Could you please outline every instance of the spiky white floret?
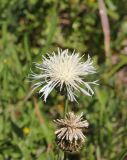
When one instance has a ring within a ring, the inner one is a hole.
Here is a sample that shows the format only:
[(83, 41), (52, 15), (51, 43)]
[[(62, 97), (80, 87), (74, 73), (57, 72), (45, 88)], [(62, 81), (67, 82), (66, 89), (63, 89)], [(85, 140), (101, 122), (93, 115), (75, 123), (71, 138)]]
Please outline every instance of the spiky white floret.
[(63, 51), (60, 49), (58, 49), (58, 53), (57, 55), (54, 51), (52, 55), (48, 55), (48, 58), (44, 57), (43, 56), (43, 61), (41, 64), (35, 63), (35, 67), (39, 69), (41, 71), (40, 74), (37, 74), (33, 72), (29, 75), (29, 78), (36, 81), (36, 82), (33, 86), (34, 90), (35, 89), (41, 86), (43, 86), (42, 87), (39, 92), (43, 96), (45, 101), (52, 90), (57, 87), (61, 92), (64, 86), (65, 87), (67, 96), (70, 101), (76, 101), (76, 92), (79, 91), (88, 96), (90, 96), (94, 94), (94, 92), (90, 86), (90, 84), (97, 84), (96, 81), (90, 82), (86, 82), (86, 79), (87, 75), (96, 73), (96, 70), (94, 66), (93, 67), (93, 62), (92, 62), (90, 57), (88, 54), (88, 58), (86, 62), (82, 62), (81, 59), (83, 58), (79, 56), (79, 53), (75, 53), (75, 51), (71, 54), (70, 55), (68, 49), (63, 50)]

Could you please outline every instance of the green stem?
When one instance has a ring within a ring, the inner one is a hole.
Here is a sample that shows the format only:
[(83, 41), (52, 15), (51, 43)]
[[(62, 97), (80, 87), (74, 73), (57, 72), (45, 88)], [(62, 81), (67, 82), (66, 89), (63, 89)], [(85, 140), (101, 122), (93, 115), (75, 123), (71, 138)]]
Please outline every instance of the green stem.
[[(65, 151), (63, 156), (62, 154), (63, 152), (62, 153), (60, 149), (58, 155), (57, 160), (61, 160), (62, 157), (62, 160), (67, 160), (67, 155)], [(68, 99), (65, 100), (64, 114), (64, 119), (66, 115), (66, 112), (67, 114), (69, 110), (68, 107)]]
[[(69, 110), (68, 105), (68, 98), (67, 100), (66, 98), (65, 103), (64, 116), (65, 119), (67, 113), (68, 113)], [(67, 154), (68, 153), (64, 152), (64, 160), (65, 160), (69, 159), (67, 158)]]
[(57, 160), (63, 160), (64, 155), (63, 151), (59, 149), (58, 153)]
[(60, 149), (58, 152), (57, 160), (60, 160)]
[(64, 154), (64, 160), (67, 160), (67, 156), (65, 151)]
[(66, 115), (66, 114), (68, 111), (68, 99), (65, 100), (65, 104), (64, 115), (64, 119)]

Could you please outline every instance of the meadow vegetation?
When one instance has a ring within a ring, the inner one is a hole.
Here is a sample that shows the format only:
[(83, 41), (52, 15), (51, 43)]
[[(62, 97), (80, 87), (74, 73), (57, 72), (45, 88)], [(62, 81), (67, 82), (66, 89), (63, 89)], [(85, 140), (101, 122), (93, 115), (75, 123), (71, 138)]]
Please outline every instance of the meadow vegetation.
[(90, 125), (86, 132), (86, 142), (80, 153), (70, 154), (70, 159), (81, 160), (125, 160), (127, 157), (127, 14), (127, 0), (105, 0), (105, 4), (109, 23), (110, 39), (109, 43), (110, 47), (108, 51), (109, 55), (106, 55), (104, 37), (104, 33), (99, 12), (98, 0), (70, 0), (66, 1), (50, 0), (1, 0), (0, 3), (0, 160), (56, 160), (58, 149), (55, 143), (54, 131), (56, 127), (52, 120), (63, 116), (65, 97), (57, 94), (55, 90), (50, 94), (46, 104), (37, 92), (32, 93), (31, 89), (32, 83), (29, 83), (27, 77), (30, 72), (30, 67), (33, 71), (33, 62), (42, 62), (42, 56), (57, 50), (58, 47), (64, 49), (68, 48), (73, 51), (74, 49), (82, 55), (85, 53), (84, 59), (87, 59), (88, 54), (91, 56), (98, 71), (94, 78), (99, 80), (100, 85), (95, 87), (95, 94), (91, 99), (79, 93), (79, 104), (75, 103), (69, 103), (69, 107), (78, 114), (83, 112)]

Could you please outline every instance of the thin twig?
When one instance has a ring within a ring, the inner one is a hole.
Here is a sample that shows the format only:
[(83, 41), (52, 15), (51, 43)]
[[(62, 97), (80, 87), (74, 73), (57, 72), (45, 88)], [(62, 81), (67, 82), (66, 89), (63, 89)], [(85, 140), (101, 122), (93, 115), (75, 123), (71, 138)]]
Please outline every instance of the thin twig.
[(33, 92), (32, 89), (30, 89), (25, 96), (26, 97), (24, 97), (19, 101), (17, 101), (19, 102), (15, 105), (18, 106), (18, 108), (22, 107), (28, 100), (32, 95)]
[(98, 0), (99, 6), (99, 10), (102, 26), (102, 27), (104, 34), (104, 39), (105, 53), (107, 58), (111, 57), (110, 56), (110, 29), (109, 22), (108, 18), (105, 4), (103, 0)]
[(38, 107), (37, 101), (35, 97), (33, 97), (33, 104), (34, 102), (36, 116), (38, 117), (40, 124), (43, 124), (44, 122), (44, 120), (40, 112), (39, 105)]

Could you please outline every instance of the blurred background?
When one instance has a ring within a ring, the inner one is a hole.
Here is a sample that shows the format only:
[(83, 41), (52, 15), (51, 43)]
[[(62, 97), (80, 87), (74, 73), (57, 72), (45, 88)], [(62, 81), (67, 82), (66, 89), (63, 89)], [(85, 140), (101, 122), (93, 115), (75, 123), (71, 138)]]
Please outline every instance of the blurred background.
[(86, 133), (87, 139), (84, 146), (79, 154), (71, 155), (71, 159), (82, 160), (127, 160), (127, 0), (79, 0), (19, 0), (0, 0), (0, 160), (54, 160), (59, 150), (55, 144), (54, 131), (56, 127), (52, 121), (57, 118), (62, 117), (64, 109), (64, 98), (53, 91), (45, 103), (36, 92), (32, 93), (31, 90), (32, 83), (28, 83), (27, 77), (30, 72), (30, 68), (34, 70), (33, 62), (41, 63), (43, 55), (57, 51), (57, 47), (70, 49), (70, 51), (74, 49), (82, 55), (86, 53), (86, 59), (88, 52), (93, 59), (95, 65), (99, 73), (92, 78), (99, 79), (99, 86), (95, 87), (95, 95), (91, 98), (79, 94), (79, 104), (73, 103), (69, 103), (70, 108), (77, 113), (84, 112), (86, 119), (91, 123)]

